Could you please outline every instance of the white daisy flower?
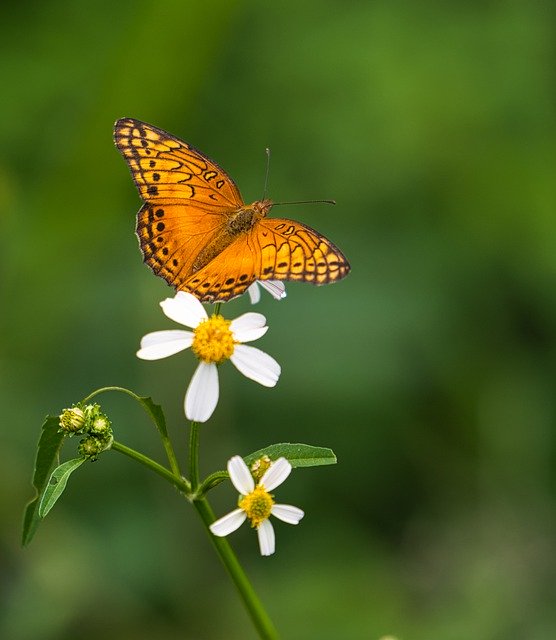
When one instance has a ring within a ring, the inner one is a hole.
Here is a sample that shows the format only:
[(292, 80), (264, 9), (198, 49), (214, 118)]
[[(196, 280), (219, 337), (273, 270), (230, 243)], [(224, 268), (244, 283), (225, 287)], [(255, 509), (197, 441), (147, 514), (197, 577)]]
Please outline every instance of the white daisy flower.
[(238, 504), (238, 508), (211, 524), (210, 529), (215, 536), (222, 537), (227, 535), (238, 529), (245, 520), (249, 519), (251, 525), (257, 532), (261, 555), (268, 556), (275, 552), (275, 537), (273, 527), (269, 519), (270, 515), (290, 524), (298, 524), (304, 515), (303, 511), (295, 506), (275, 503), (273, 497), (269, 492), (284, 482), (293, 468), (286, 458), (282, 457), (271, 463), (256, 485), (249, 469), (243, 459), (239, 456), (234, 456), (228, 462), (227, 468), (233, 485), (241, 495)]
[(285, 285), (283, 281), (271, 280), (259, 281), (257, 280), (250, 285), (247, 290), (249, 294), (251, 303), (254, 304), (258, 303), (260, 299), (260, 294), (259, 285), (270, 293), (275, 299), (279, 300), (286, 297)]
[(147, 334), (142, 338), (137, 357), (147, 360), (155, 360), (169, 356), (191, 347), (194, 354), (200, 361), (187, 390), (185, 398), (185, 414), (188, 419), (197, 422), (204, 422), (208, 420), (216, 407), (219, 395), (218, 372), (217, 366), (229, 358), (241, 373), (264, 386), (271, 387), (275, 386), (281, 373), (281, 367), (273, 358), (260, 350), (243, 344), (257, 339), (264, 335), (268, 329), (265, 317), (258, 313), (246, 313), (231, 321), (225, 319), (220, 315), (208, 316), (202, 305), (194, 295), (181, 291), (172, 298), (165, 299), (160, 304), (165, 315), (175, 321), (193, 329), (193, 331), (175, 330), (159, 331)]

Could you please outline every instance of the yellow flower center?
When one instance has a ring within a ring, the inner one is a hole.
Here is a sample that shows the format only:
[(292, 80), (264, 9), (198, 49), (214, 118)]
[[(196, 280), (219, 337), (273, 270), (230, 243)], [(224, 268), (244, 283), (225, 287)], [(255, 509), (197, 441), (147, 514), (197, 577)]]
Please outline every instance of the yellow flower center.
[(200, 322), (198, 326), (194, 329), (194, 337), (192, 345), (192, 350), (196, 357), (205, 362), (219, 364), (230, 358), (234, 351), (235, 342), (230, 327), (231, 321), (225, 319), (220, 315), (214, 315), (209, 318)]
[(268, 519), (271, 513), (271, 509), (274, 503), (273, 496), (267, 492), (264, 486), (259, 485), (250, 493), (239, 500), (238, 506), (244, 510), (253, 528), (257, 528), (264, 520)]

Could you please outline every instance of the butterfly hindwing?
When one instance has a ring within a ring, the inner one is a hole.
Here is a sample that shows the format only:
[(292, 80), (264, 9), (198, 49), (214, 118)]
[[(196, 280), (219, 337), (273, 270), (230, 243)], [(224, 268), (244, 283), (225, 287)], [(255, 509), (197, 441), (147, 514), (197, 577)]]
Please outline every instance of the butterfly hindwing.
[(268, 279), (302, 281), (318, 285), (330, 283), (345, 277), (350, 268), (346, 258), (334, 244), (321, 234), (310, 227), (289, 219), (265, 218), (258, 223), (252, 231), (252, 242), (258, 248), (257, 253), (261, 256), (257, 271), (257, 279), (263, 280)]
[(203, 302), (227, 301), (242, 294), (257, 278), (257, 255), (250, 245), (247, 235), (242, 235), (222, 251), (218, 256), (192, 275), (180, 288), (193, 294)]
[(349, 272), (349, 265), (345, 257), (337, 247), (322, 235), (309, 227), (288, 219), (271, 219), (265, 218), (255, 224), (251, 230), (238, 238), (221, 252), (218, 256), (184, 282), (182, 288), (196, 295), (202, 302), (225, 301), (242, 294), (250, 284), (256, 280), (292, 280), (308, 282), (318, 285), (330, 283), (343, 278)]
[(228, 218), (223, 214), (209, 214), (195, 207), (188, 207), (186, 213), (182, 204), (161, 201), (156, 204), (145, 204), (138, 213), (136, 230), (144, 260), (156, 275), (163, 277), (168, 283), (178, 289), (193, 273), (195, 262), (199, 255), (215, 236), (219, 235)]

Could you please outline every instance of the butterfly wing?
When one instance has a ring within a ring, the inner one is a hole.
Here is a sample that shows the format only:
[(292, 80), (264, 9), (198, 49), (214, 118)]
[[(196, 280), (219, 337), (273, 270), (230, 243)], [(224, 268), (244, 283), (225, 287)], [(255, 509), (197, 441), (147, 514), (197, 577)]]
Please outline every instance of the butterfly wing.
[(265, 218), (256, 223), (250, 231), (239, 237), (214, 259), (183, 283), (182, 288), (198, 297), (202, 302), (225, 301), (242, 294), (250, 284), (256, 280), (289, 280), (309, 282), (318, 285), (330, 283), (345, 277), (351, 268), (348, 261), (339, 249), (320, 233), (303, 224), (287, 219), (269, 219)]
[(144, 202), (171, 201), (188, 201), (199, 208), (234, 210), (244, 204), (239, 190), (231, 178), (218, 165), (192, 146), (164, 131), (146, 123), (128, 118), (123, 118), (116, 122), (114, 130), (115, 144), (129, 165), (134, 180)]
[(145, 261), (157, 275), (161, 276), (170, 284), (179, 289), (184, 281), (192, 275), (195, 267), (195, 261), (203, 249), (211, 244), (222, 232), (230, 215), (244, 204), (241, 195), (232, 179), (215, 163), (190, 145), (151, 125), (129, 118), (117, 120), (114, 130), (115, 143), (130, 168), (134, 181), (145, 204), (138, 213), (137, 232)]
[(344, 278), (349, 272), (350, 265), (343, 253), (329, 240), (317, 231), (301, 223), (287, 219), (270, 218), (261, 220), (256, 227), (255, 239), (260, 250), (260, 274), (256, 279), (271, 279), (310, 282), (316, 285), (328, 284)]

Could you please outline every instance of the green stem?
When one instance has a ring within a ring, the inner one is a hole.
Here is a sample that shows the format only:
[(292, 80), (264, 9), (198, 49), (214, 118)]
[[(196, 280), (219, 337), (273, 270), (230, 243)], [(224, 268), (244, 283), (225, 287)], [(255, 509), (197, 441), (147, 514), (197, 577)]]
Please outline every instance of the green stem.
[(161, 432), (161, 437), (170, 466), (174, 475), (181, 477), (181, 473), (177, 459), (171, 442), (169, 438), (168, 434), (162, 434)]
[(234, 583), (261, 638), (265, 640), (275, 640), (279, 638), (278, 633), (252, 586), (229, 543), (225, 538), (214, 536), (208, 527), (215, 521), (214, 513), (205, 497), (193, 501), (194, 506), (202, 519), (211, 541), (217, 552), (219, 557)]
[(191, 492), (191, 488), (190, 484), (186, 479), (176, 475), (155, 461), (149, 458), (143, 454), (123, 444), (116, 441), (112, 441), (111, 449), (122, 453), (144, 465), (165, 479), (182, 492), (189, 496)]
[[(102, 393), (110, 391), (117, 391), (128, 395), (138, 402), (150, 416), (154, 423), (161, 437), (162, 441), (171, 469), (175, 476), (181, 477), (181, 473), (175, 453), (167, 432), (165, 422), (163, 416), (156, 416), (152, 410), (152, 401), (148, 398), (144, 398), (125, 388), (116, 386), (108, 386), (96, 390), (89, 394), (82, 402), (86, 404), (96, 396)], [(146, 399), (150, 402), (145, 402)]]
[(198, 452), (199, 448), (199, 423), (192, 421), (191, 425), (189, 445), (189, 470), (192, 492), (197, 492), (200, 483), (199, 476), (199, 466), (198, 462), (199, 458)]

